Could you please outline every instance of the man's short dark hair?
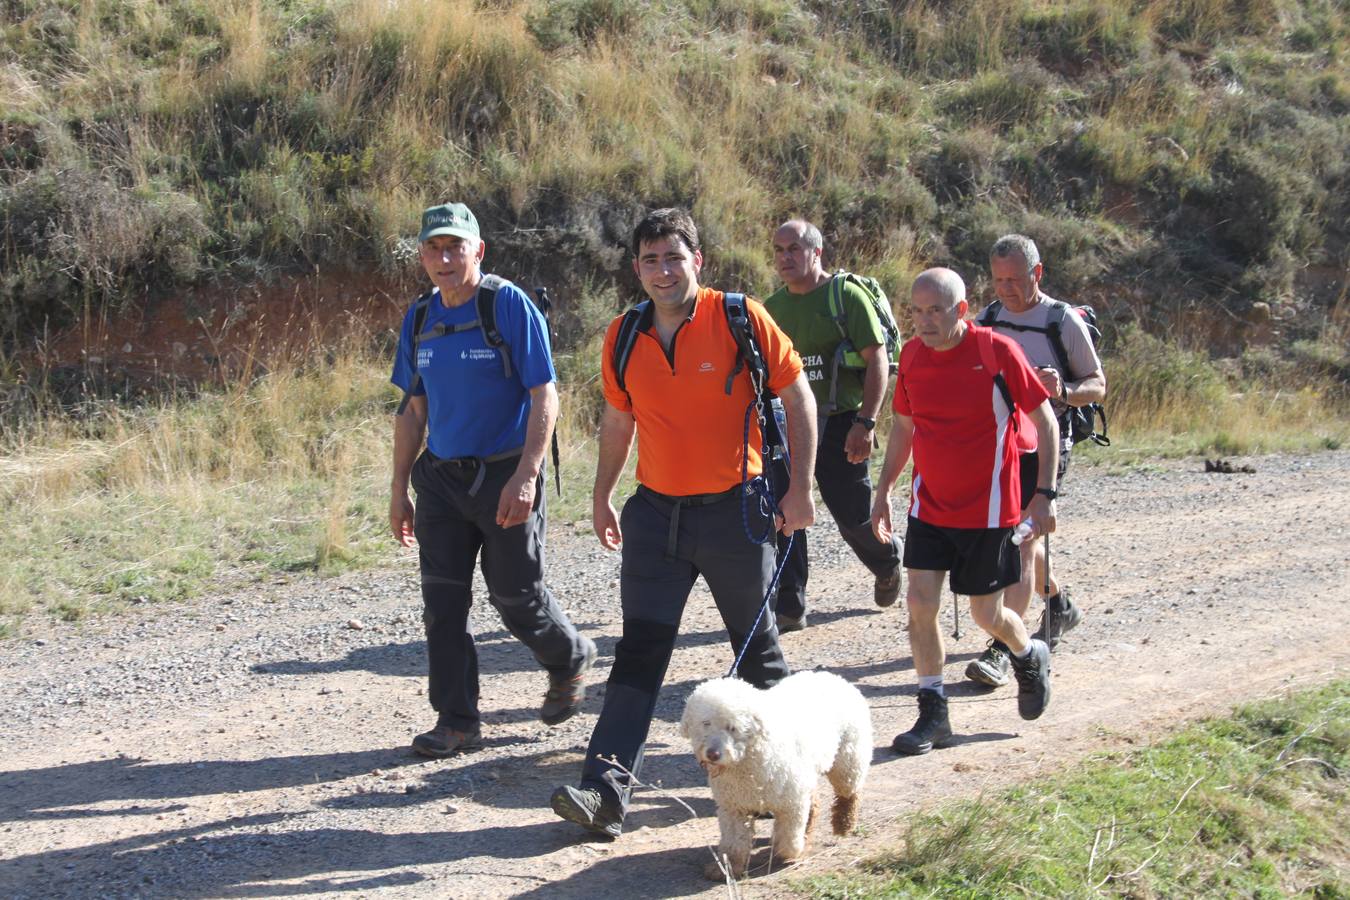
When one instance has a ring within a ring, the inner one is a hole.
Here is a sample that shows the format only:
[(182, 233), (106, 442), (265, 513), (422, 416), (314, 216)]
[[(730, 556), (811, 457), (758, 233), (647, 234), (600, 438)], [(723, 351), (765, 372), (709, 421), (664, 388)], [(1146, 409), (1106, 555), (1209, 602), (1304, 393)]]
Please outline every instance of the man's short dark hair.
[(663, 208), (649, 212), (635, 227), (632, 239), (632, 250), (635, 257), (640, 255), (642, 244), (673, 236), (679, 237), (692, 254), (700, 250), (698, 230), (689, 213), (682, 208)]

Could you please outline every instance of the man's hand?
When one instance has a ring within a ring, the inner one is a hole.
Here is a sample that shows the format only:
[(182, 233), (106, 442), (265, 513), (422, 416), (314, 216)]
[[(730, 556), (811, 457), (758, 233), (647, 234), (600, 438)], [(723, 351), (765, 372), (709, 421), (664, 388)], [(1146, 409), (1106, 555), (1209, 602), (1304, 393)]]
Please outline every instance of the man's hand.
[(889, 495), (878, 491), (871, 512), (871, 523), (873, 535), (879, 542), (889, 544), (893, 538), (891, 500)]
[(522, 524), (528, 519), (534, 506), (538, 474), (518, 469), (502, 489), (497, 510), (496, 521), (500, 527), (507, 528)]
[(1027, 518), (1031, 521), (1033, 528), (1031, 539), (1052, 533), (1056, 530), (1056, 513), (1054, 502), (1042, 494), (1036, 494), (1028, 505)]
[(1034, 370), (1040, 382), (1053, 399), (1060, 400), (1063, 384), (1059, 371), (1051, 367), (1040, 367)]
[(863, 424), (855, 422), (851, 427), (846, 437), (845, 446), (845, 455), (850, 463), (855, 464), (866, 461), (872, 452), (874, 444), (874, 432)]
[(396, 490), (391, 496), (389, 515), (390, 527), (395, 540), (403, 547), (412, 547), (416, 542), (414, 534), (414, 507), (405, 490), (401, 492)]
[(593, 502), (593, 528), (603, 547), (609, 550), (620, 550), (622, 543), (622, 535), (617, 513), (608, 497), (604, 499), (595, 498)]
[(808, 483), (805, 487), (793, 484), (783, 498), (780, 505), (781, 514), (776, 516), (776, 523), (781, 532), (789, 535), (798, 530), (805, 529), (815, 522), (814, 500)]

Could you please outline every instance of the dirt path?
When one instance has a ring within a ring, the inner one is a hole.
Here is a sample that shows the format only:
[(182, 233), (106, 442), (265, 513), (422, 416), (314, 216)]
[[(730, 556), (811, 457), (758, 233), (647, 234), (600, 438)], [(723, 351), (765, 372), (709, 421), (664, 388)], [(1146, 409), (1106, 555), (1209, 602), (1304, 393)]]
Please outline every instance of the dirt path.
[[(396, 569), (328, 581), (278, 583), (75, 629), (50, 627), (1, 646), (0, 894), (13, 897), (237, 897), (299, 895), (622, 897), (721, 896), (699, 873), (717, 829), (703, 776), (675, 732), (684, 699), (697, 682), (724, 672), (730, 658), (709, 599), (700, 586), (691, 600), (652, 733), (645, 778), (663, 788), (641, 791), (621, 841), (592, 841), (546, 808), (552, 787), (574, 780), (603, 690), (593, 690), (582, 716), (551, 730), (534, 720), (544, 681), (521, 648), (479, 611), (486, 748), (463, 758), (428, 762), (407, 754), (407, 740), (432, 722), (423, 693), (419, 606), (410, 560)], [(783, 639), (794, 668), (827, 667), (857, 683), (872, 703), (878, 745), (863, 808), (863, 835), (837, 839), (818, 828), (810, 858), (787, 875), (838, 867), (895, 841), (910, 812), (923, 804), (993, 789), (1066, 764), (1096, 749), (1144, 739), (1179, 720), (1350, 671), (1350, 632), (1344, 614), (1350, 595), (1350, 452), (1257, 458), (1255, 475), (1205, 475), (1197, 459), (1115, 473), (1079, 467), (1074, 473), (1054, 559), (1089, 615), (1055, 657), (1055, 699), (1042, 721), (1024, 724), (1016, 715), (1014, 688), (977, 692), (959, 681), (965, 663), (984, 646), (963, 611), (963, 638), (948, 644), (953, 720), (961, 745), (920, 758), (897, 758), (888, 749), (890, 737), (913, 722), (914, 687), (901, 610), (872, 607), (870, 579), (827, 527), (815, 529), (810, 629)], [(617, 558), (600, 552), (585, 523), (554, 523), (549, 554), (553, 585), (579, 625), (600, 643), (602, 682), (617, 635)], [(781, 893), (782, 875), (745, 882), (745, 897)]]

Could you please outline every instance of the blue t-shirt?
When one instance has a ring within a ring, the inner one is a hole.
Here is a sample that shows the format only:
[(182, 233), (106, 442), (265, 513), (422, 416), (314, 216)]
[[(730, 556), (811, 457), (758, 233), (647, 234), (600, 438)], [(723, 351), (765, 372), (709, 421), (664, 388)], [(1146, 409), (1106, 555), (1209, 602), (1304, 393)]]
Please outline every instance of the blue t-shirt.
[[(428, 396), (428, 447), (437, 458), (484, 457), (523, 446), (531, 401), (529, 389), (556, 380), (546, 323), (541, 312), (517, 286), (507, 282), (495, 293), (496, 325), (507, 344), (498, 348), (489, 347), (479, 327), (424, 339), (418, 348), (417, 371), (422, 378), (413, 394)], [(476, 298), (456, 307), (445, 307), (438, 289), (431, 294), (423, 332), (441, 322), (448, 327), (477, 320)], [(413, 381), (413, 312), (410, 308), (403, 321), (391, 381), (406, 392)], [(501, 354), (509, 352), (513, 373), (505, 378)]]

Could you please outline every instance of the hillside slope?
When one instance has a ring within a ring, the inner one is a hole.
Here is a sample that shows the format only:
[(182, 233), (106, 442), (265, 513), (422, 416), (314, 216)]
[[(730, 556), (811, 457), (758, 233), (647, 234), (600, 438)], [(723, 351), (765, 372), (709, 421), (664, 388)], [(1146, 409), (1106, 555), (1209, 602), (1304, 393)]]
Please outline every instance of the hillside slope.
[(919, 264), (953, 264), (979, 285), (988, 243), (1003, 230), (1025, 230), (1045, 248), (1051, 292), (1085, 297), (1150, 327), (1186, 325), (1186, 310), (1223, 307), (1217, 341), (1233, 341), (1254, 301), (1271, 303), (1289, 338), (1314, 334), (1344, 293), (1350, 93), (1346, 7), (1335, 0), (1144, 0), (1118, 5), (1099, 0), (836, 3), (823, 0), (374, 0), (13, 0), (0, 7), (0, 344), (23, 345), (44, 325), (202, 287), (335, 267), (404, 278), (418, 211), (448, 197), (472, 204), (504, 272), (558, 288), (563, 345), (575, 343), (632, 293), (623, 243), (641, 208), (665, 203), (690, 205), (707, 235), (710, 279), (755, 291), (769, 287), (768, 233), (781, 218), (800, 212), (821, 223), (835, 261), (879, 274), (895, 294)]

